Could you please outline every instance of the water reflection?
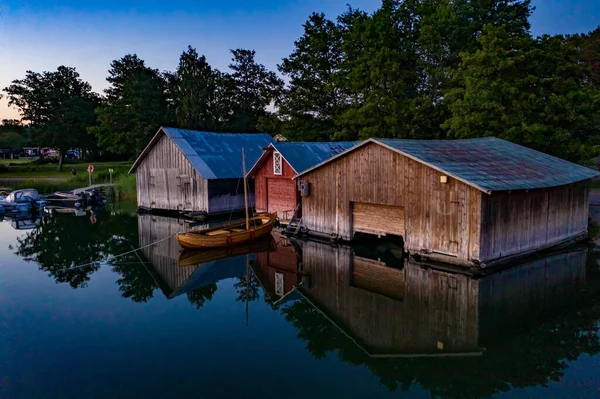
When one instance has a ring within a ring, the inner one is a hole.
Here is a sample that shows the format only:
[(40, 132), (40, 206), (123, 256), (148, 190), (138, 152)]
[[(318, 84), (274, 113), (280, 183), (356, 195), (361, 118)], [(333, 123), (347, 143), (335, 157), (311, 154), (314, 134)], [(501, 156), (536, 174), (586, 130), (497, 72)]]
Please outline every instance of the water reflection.
[(236, 301), (254, 301), (259, 298), (258, 289), (258, 280), (248, 271), (248, 265), (257, 255), (274, 249), (275, 243), (272, 237), (250, 244), (228, 248), (198, 251), (182, 250), (174, 236), (177, 232), (186, 231), (191, 228), (190, 224), (181, 219), (145, 214), (138, 217), (140, 236), (139, 245), (145, 258), (149, 260), (152, 266), (149, 272), (165, 296), (169, 299), (185, 294), (190, 302), (199, 309), (208, 301), (212, 299), (217, 289), (217, 282), (228, 279), (235, 279), (234, 288), (237, 293)]
[(137, 235), (136, 214), (120, 213), (108, 210), (97, 215), (97, 223), (91, 224), (87, 217), (78, 217), (71, 214), (54, 213), (43, 217), (36, 218), (34, 227), (17, 239), (16, 254), (36, 262), (41, 270), (45, 271), (58, 282), (70, 284), (74, 288), (81, 288), (86, 286), (92, 274), (100, 268), (100, 262), (106, 262), (122, 273), (123, 277), (120, 282), (124, 295), (129, 296), (136, 296), (131, 287), (127, 287), (131, 280), (141, 277), (131, 275), (132, 271), (123, 266), (129, 263), (138, 261), (134, 254), (114, 258), (115, 255), (130, 251), (138, 240)]
[[(157, 293), (171, 304), (182, 298), (199, 311), (193, 313), (197, 319), (211, 310), (206, 304), (222, 301), (262, 304), (266, 311), (293, 326), (297, 338), (313, 358), (325, 361), (334, 354), (341, 362), (366, 368), (389, 391), (408, 390), (417, 385), (442, 398), (483, 398), (518, 387), (544, 386), (561, 379), (572, 361), (584, 354), (595, 355), (600, 352), (598, 334), (600, 287), (596, 255), (585, 248), (575, 248), (521, 264), (507, 270), (481, 277), (458, 274), (402, 260), (402, 250), (391, 243), (365, 247), (334, 246), (308, 241), (294, 241), (274, 232), (272, 239), (233, 249), (196, 252), (182, 251), (173, 235), (191, 227), (184, 221), (165, 217), (106, 211), (97, 215), (97, 223), (91, 225), (88, 219), (71, 215), (53, 215), (40, 221), (39, 227), (27, 231), (18, 239), (17, 254), (38, 263), (40, 268), (57, 281), (78, 288), (85, 287), (101, 264), (117, 273), (117, 285), (122, 296), (136, 302), (149, 302)], [(278, 341), (278, 345), (294, 346), (297, 342)], [(228, 312), (219, 312), (218, 317), (228, 319)]]
[(600, 310), (593, 304), (597, 297), (597, 266), (587, 267), (587, 248), (579, 248), (528, 262), (502, 272), (478, 278), (441, 271), (408, 262), (391, 267), (380, 261), (357, 256), (351, 247), (333, 247), (313, 242), (302, 242), (301, 247), (303, 283), (299, 289), (305, 298), (282, 309), (285, 318), (298, 329), (298, 337), (307, 342), (306, 348), (318, 359), (335, 350), (342, 361), (367, 367), (389, 390), (406, 389), (417, 383), (443, 398), (480, 398), (508, 390), (512, 387), (543, 386), (562, 377), (569, 360), (574, 360), (583, 354), (593, 355), (599, 353), (598, 324)]

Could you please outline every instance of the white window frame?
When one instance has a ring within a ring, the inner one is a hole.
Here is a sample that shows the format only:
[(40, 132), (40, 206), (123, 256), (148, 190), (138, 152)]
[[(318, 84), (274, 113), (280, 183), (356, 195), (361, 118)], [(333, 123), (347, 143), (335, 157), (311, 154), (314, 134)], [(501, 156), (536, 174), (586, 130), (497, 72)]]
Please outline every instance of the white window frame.
[(276, 271), (275, 274), (275, 294), (281, 298), (284, 294), (284, 274)]
[(280, 153), (274, 150), (273, 155), (273, 171), (274, 175), (282, 175), (283, 169), (283, 159)]

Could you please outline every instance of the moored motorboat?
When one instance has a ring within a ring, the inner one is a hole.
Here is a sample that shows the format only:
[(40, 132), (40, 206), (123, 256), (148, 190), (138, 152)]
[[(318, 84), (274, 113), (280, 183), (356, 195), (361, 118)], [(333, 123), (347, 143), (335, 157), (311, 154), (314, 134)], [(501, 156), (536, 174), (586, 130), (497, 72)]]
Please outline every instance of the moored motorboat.
[(97, 190), (93, 189), (90, 191), (83, 191), (75, 194), (74, 191), (59, 191), (45, 197), (45, 199), (48, 205), (64, 208), (84, 208), (90, 206), (92, 207), (101, 206), (107, 201), (105, 199)]
[(38, 211), (44, 208), (45, 202), (40, 196), (36, 189), (22, 189), (20, 190), (15, 190), (5, 197), (0, 197), (0, 205), (4, 208), (5, 212), (25, 212)]

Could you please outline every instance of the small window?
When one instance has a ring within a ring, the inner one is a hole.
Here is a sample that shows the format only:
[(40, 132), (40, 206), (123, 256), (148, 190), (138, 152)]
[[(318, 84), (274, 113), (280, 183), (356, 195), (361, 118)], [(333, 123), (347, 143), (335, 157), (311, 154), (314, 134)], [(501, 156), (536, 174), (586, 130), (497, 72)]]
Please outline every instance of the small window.
[(277, 272), (275, 272), (275, 294), (280, 297), (284, 295), (284, 277), (283, 273)]
[(273, 165), (274, 175), (282, 175), (282, 158), (280, 153), (274, 151), (273, 156)]

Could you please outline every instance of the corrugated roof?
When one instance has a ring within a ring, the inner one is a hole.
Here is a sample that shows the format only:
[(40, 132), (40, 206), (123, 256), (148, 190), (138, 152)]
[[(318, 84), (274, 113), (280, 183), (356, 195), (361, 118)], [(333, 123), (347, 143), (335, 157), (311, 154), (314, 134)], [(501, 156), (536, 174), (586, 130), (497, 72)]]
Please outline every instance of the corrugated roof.
[(351, 142), (276, 142), (271, 144), (248, 172), (249, 176), (253, 176), (257, 169), (267, 158), (271, 153), (272, 149), (278, 151), (297, 174), (298, 173), (315, 166), (359, 144), (358, 140)]
[(355, 141), (350, 142), (283, 142), (271, 144), (283, 157), (297, 173), (301, 172), (318, 164), (359, 144), (361, 142)]
[(255, 163), (265, 149), (273, 140), (269, 134), (263, 133), (250, 134), (246, 133), (218, 133), (162, 127), (131, 168), (130, 172), (135, 170), (139, 164), (160, 138), (160, 133), (164, 132), (179, 148), (196, 169), (203, 179), (222, 179), (243, 177), (242, 168), (242, 148), (244, 148), (247, 170)]
[[(373, 142), (380, 144), (460, 180), (485, 192), (543, 188), (559, 186), (589, 179), (600, 175), (597, 171), (494, 137), (460, 140), (412, 140), (390, 139), (369, 139), (361, 145)], [(331, 159), (299, 174), (303, 174), (329, 163)], [(347, 151), (333, 158), (342, 156), (351, 151)]]

